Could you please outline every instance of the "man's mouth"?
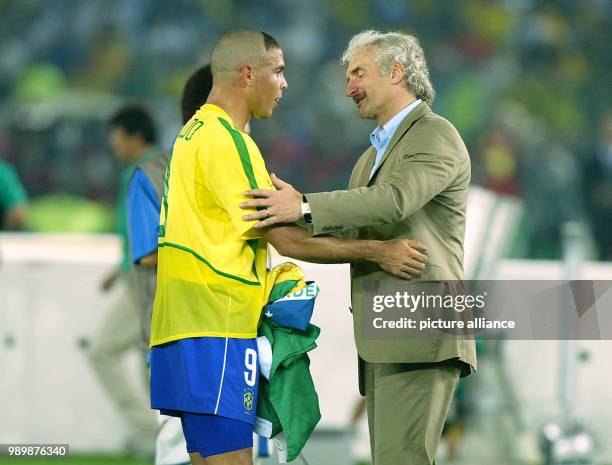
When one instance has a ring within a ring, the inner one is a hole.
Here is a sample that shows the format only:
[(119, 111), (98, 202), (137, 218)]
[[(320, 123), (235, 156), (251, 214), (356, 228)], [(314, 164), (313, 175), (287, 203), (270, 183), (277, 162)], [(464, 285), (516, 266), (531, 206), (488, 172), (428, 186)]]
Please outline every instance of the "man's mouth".
[(365, 98), (365, 95), (361, 95), (353, 97), (353, 99), (357, 106), (359, 107), (361, 103)]

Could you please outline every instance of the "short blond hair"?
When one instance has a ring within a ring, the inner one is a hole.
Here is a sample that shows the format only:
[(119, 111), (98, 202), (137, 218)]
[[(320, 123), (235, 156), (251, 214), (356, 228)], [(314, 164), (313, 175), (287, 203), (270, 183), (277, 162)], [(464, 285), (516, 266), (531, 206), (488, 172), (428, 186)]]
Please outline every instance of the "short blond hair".
[(255, 66), (260, 64), (265, 58), (266, 52), (273, 48), (280, 48), (279, 44), (274, 37), (262, 31), (258, 31), (250, 29), (241, 28), (232, 30), (226, 33), (218, 39), (213, 48), (210, 61), (211, 73), (214, 81), (224, 75), (230, 75), (239, 71), (242, 66), (247, 65)]

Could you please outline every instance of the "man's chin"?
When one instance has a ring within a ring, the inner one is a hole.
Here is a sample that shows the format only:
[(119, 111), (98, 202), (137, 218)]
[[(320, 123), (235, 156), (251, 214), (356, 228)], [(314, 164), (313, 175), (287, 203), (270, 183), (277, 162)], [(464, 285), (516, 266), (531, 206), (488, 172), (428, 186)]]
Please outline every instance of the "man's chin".
[(273, 110), (271, 110), (267, 112), (262, 112), (254, 113), (251, 115), (257, 119), (267, 119), (271, 117), (273, 113)]
[(367, 119), (371, 118), (371, 116), (365, 108), (361, 107), (359, 107), (358, 110), (359, 114), (362, 119)]

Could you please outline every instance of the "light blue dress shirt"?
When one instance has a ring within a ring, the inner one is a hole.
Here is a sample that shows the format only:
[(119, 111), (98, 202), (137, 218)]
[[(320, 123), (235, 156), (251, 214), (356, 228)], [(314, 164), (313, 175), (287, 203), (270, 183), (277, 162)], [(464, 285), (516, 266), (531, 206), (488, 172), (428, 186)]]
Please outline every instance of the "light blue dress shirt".
[(371, 179), (378, 167), (390, 141), (401, 122), (407, 117), (409, 113), (421, 103), (421, 99), (418, 99), (407, 106), (390, 119), (384, 126), (377, 126), (370, 135), (370, 139), (377, 152), (376, 155), (375, 162), (370, 174), (369, 179)]

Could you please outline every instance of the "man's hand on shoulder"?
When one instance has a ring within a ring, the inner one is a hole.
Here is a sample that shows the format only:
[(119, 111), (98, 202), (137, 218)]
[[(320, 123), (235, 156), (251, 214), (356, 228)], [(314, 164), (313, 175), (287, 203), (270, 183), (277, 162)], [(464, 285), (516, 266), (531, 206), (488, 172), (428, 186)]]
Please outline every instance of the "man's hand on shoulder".
[(383, 270), (397, 277), (408, 280), (418, 276), (425, 267), (427, 261), (426, 248), (423, 244), (415, 240), (407, 240), (395, 239), (380, 243), (380, 254), (377, 262)]
[(258, 229), (285, 223), (293, 223), (299, 220), (302, 216), (301, 210), (302, 198), (302, 194), (295, 189), (289, 184), (272, 174), (271, 178), (276, 190), (268, 189), (255, 189), (244, 192), (244, 195), (254, 197), (254, 199), (241, 203), (240, 207), (244, 209), (251, 208), (259, 208), (258, 211), (244, 216), (243, 219), (247, 221), (256, 220), (261, 220), (253, 226)]

